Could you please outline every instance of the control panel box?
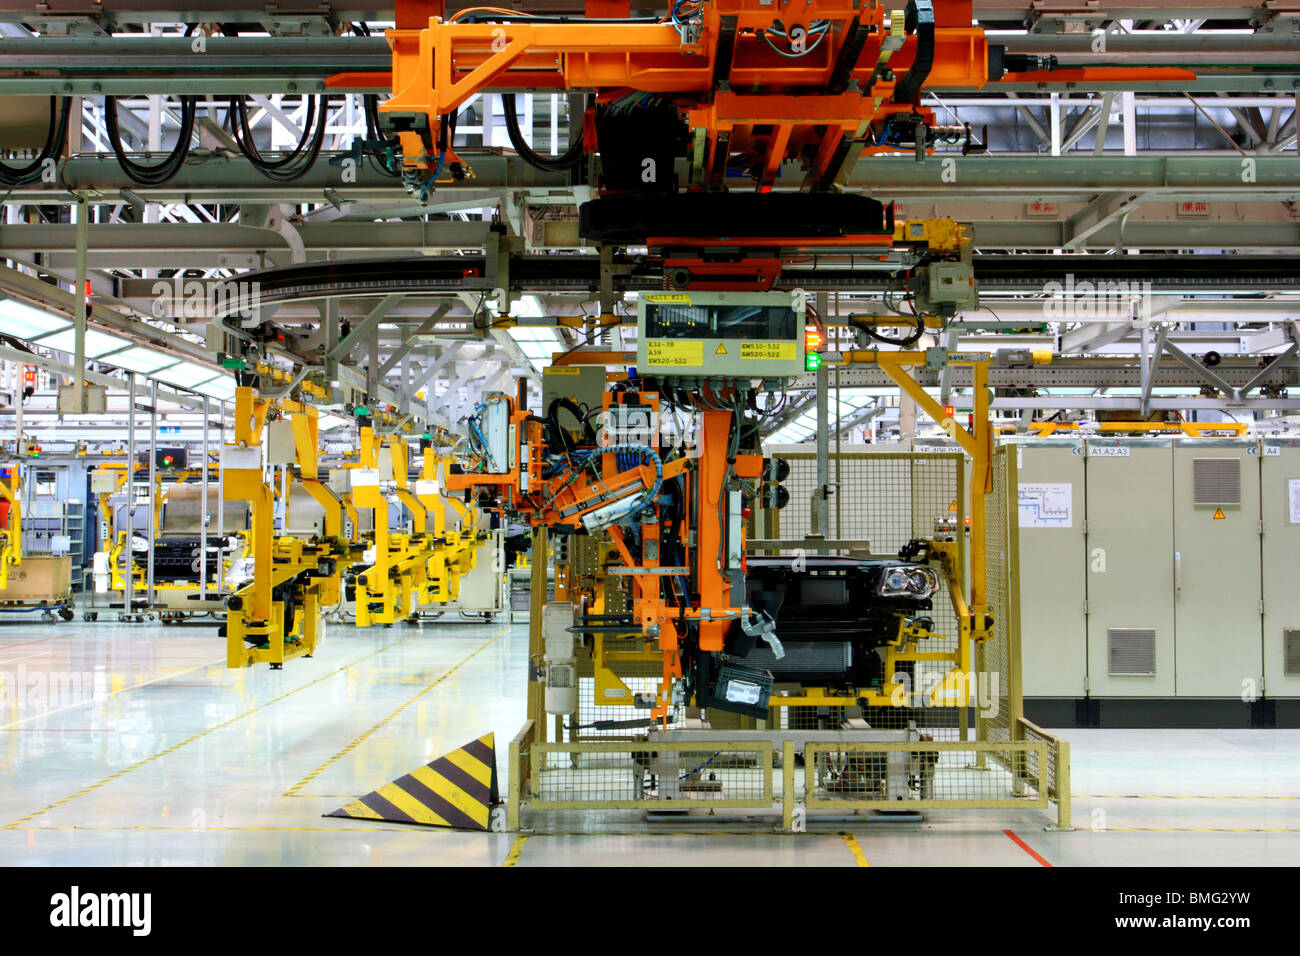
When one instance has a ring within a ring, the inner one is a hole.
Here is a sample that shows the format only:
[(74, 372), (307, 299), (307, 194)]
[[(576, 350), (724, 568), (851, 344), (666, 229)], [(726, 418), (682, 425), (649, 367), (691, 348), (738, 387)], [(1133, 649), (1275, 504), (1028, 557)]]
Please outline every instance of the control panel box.
[(643, 374), (661, 376), (696, 376), (746, 378), (799, 376), (805, 372), (805, 317), (802, 293), (668, 292), (642, 294), (638, 301), (637, 369)]

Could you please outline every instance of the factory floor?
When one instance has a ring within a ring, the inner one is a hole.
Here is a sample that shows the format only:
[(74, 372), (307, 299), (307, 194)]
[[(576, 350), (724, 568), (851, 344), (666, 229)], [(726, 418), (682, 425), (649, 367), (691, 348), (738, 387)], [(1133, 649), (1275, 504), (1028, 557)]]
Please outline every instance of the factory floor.
[(780, 836), (752, 823), (651, 822), (633, 811), (605, 820), (576, 814), (537, 820), (533, 835), (458, 832), (321, 816), (490, 730), (495, 732), (504, 789), (506, 744), (524, 720), (526, 624), (442, 623), (368, 630), (331, 624), (315, 658), (291, 661), (282, 671), (225, 669), (223, 643), (211, 626), (82, 622), (0, 623), (0, 865), (693, 865), (1291, 865), (1300, 855), (1300, 731), (1163, 731), (1071, 730), (1074, 832), (1046, 830), (1055, 817), (1038, 810), (929, 812), (922, 823), (833, 823), (827, 831)]

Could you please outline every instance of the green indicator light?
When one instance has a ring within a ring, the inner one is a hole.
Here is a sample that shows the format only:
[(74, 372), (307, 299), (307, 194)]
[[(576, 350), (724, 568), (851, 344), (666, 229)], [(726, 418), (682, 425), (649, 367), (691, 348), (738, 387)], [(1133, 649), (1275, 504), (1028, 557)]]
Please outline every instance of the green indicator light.
[(822, 356), (816, 352), (807, 352), (805, 359), (805, 370), (810, 371), (816, 371), (822, 366)]

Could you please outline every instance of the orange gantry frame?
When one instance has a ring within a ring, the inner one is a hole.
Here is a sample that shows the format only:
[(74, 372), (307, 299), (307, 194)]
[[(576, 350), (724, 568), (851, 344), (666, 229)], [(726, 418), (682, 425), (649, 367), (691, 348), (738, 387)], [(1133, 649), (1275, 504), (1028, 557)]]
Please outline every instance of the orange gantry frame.
[[(542, 22), (486, 7), (460, 11), (448, 21), (433, 15), (421, 29), (400, 27), (386, 34), (393, 52), (392, 97), (379, 108), (386, 113), (424, 116), (435, 136), (441, 120), (479, 92), (508, 90), (636, 92), (672, 95), (704, 151), (703, 167), (721, 174), (713, 155), (720, 148), (759, 156), (759, 189), (771, 186), (784, 159), (798, 158), (810, 169), (809, 184), (833, 166), (840, 145), (862, 140), (869, 125), (897, 112), (917, 112), (919, 81), (951, 87), (981, 88), (987, 80), (987, 43), (982, 28), (972, 26), (971, 0), (934, 0), (933, 28), (919, 29), (904, 16), (905, 0), (893, 4), (874, 0), (683, 0), (676, 5), (690, 21), (673, 23), (666, 13), (661, 22)], [(441, 152), (415, 132), (401, 133), (404, 161), (415, 167), (434, 168)], [(503, 22), (468, 22), (476, 12), (485, 17), (499, 15)], [(619, 5), (609, 1), (593, 15), (607, 15)]]
[[(606, 526), (624, 572), (630, 574), (633, 588), (633, 615), (646, 635), (653, 635), (663, 656), (663, 679), (653, 716), (659, 720), (669, 713), (673, 681), (682, 676), (682, 641), (688, 626), (698, 628), (698, 649), (703, 652), (721, 652), (728, 627), (745, 613), (745, 594), (733, 595), (731, 581), (721, 565), (725, 533), (724, 485), (729, 467), (743, 478), (758, 478), (762, 468), (761, 455), (728, 456), (732, 411), (702, 411), (697, 459), (678, 458), (660, 466), (643, 463), (621, 468), (613, 451), (599, 454), (599, 466), (593, 461), (599, 449), (588, 450), (593, 465), (572, 465), (568, 471), (543, 479), (545, 449), (539, 422), (510, 400), (510, 405), (509, 423), (513, 426), (510, 470), (501, 473), (471, 472), (446, 474), (447, 491), (488, 492), (503, 511), (526, 518), (532, 525), (570, 530), (581, 528), (583, 517), (614, 501), (629, 501), (654, 485), (657, 466), (664, 481), (682, 477), (686, 509), (677, 519), (676, 540), (695, 542), (686, 548), (686, 569), (662, 564), (658, 541), (663, 530), (659, 521), (643, 523), (640, 553), (634, 553), (628, 539), (616, 524)], [(690, 596), (679, 601), (666, 601), (667, 577), (682, 576), (684, 570), (690, 575)], [(636, 403), (650, 406), (658, 414), (659, 396), (635, 392)], [(619, 399), (631, 399), (629, 393), (606, 393), (603, 400), (606, 411)]]

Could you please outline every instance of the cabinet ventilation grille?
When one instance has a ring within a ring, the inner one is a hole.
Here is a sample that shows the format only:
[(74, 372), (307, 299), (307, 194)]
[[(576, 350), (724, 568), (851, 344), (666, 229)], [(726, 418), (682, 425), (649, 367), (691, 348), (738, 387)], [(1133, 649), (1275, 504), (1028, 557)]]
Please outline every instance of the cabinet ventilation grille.
[(1108, 676), (1138, 676), (1149, 677), (1155, 675), (1155, 630), (1148, 628), (1107, 628), (1108, 657)]
[(1240, 460), (1235, 458), (1197, 458), (1193, 460), (1194, 505), (1237, 505), (1241, 503), (1241, 495)]
[(1283, 632), (1284, 640), (1284, 675), (1290, 677), (1300, 677), (1300, 628), (1285, 628)]

